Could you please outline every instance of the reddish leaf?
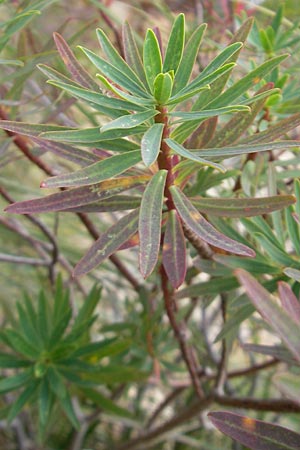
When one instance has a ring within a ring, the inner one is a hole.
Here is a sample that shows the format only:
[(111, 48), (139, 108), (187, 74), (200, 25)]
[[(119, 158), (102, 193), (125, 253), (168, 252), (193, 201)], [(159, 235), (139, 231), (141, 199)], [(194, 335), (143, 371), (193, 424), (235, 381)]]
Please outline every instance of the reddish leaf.
[(185, 278), (186, 270), (186, 251), (185, 240), (180, 220), (175, 210), (171, 210), (168, 215), (163, 245), (163, 264), (169, 280), (172, 286), (176, 289), (182, 284)]
[(77, 82), (85, 88), (89, 88), (94, 90), (98, 90), (99, 88), (98, 84), (94, 80), (78, 61), (75, 56), (71, 49), (63, 38), (59, 33), (54, 33), (53, 37), (57, 48), (63, 61), (73, 78)]
[(160, 243), (161, 231), (162, 209), (165, 183), (167, 174), (167, 170), (161, 170), (155, 174), (147, 186), (143, 195), (140, 209), (139, 228), (140, 250), (139, 258), (140, 262), (140, 271), (145, 278), (151, 274), (156, 264), (158, 258)]
[(6, 209), (7, 212), (23, 214), (48, 212), (55, 211), (61, 211), (75, 208), (95, 202), (99, 202), (103, 199), (109, 198), (113, 195), (145, 183), (150, 178), (147, 176), (140, 176), (138, 177), (125, 177), (108, 180), (93, 185), (67, 190), (53, 194), (43, 198), (34, 199), (16, 203), (9, 205)]
[(138, 221), (139, 209), (133, 211), (124, 217), (102, 234), (76, 266), (74, 270), (74, 276), (80, 276), (90, 271), (115, 252), (136, 233), (138, 226)]
[(243, 269), (237, 269), (235, 272), (238, 279), (245, 289), (250, 299), (259, 313), (261, 314), (264, 319), (279, 335), (285, 343), (288, 348), (298, 361), (300, 361), (300, 331), (298, 323), (282, 308), (277, 303), (268, 291), (258, 283), (256, 279)]
[(197, 210), (190, 201), (176, 186), (172, 186), (170, 189), (175, 206), (181, 218), (189, 229), (197, 235), (202, 240), (218, 248), (220, 248), (229, 252), (245, 256), (255, 256), (255, 252), (248, 247), (240, 243), (229, 238), (218, 231), (208, 222), (204, 218)]
[(282, 281), (280, 282), (279, 283), (278, 290), (281, 302), (283, 307), (290, 316), (297, 321), (300, 325), (300, 303), (299, 301), (288, 284)]
[(229, 412), (213, 412), (208, 414), (213, 424), (223, 433), (253, 450), (299, 450), (300, 440), (300, 434), (294, 432), (283, 427), (266, 422), (239, 415)]

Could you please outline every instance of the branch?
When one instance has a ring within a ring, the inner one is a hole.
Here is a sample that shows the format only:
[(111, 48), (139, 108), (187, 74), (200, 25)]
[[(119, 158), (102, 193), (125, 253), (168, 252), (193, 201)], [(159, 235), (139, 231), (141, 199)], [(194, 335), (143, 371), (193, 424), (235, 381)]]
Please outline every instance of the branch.
[(203, 397), (203, 393), (201, 385), (199, 381), (197, 370), (198, 365), (193, 351), (189, 346), (186, 341), (187, 330), (184, 322), (177, 323), (175, 314), (176, 308), (175, 298), (174, 297), (173, 292), (170, 292), (168, 284), (168, 279), (167, 275), (163, 266), (161, 266), (161, 273), (162, 289), (164, 297), (165, 306), (168, 317), (181, 351), (182, 356), (185, 362), (189, 372), (193, 385), (198, 396), (201, 400)]

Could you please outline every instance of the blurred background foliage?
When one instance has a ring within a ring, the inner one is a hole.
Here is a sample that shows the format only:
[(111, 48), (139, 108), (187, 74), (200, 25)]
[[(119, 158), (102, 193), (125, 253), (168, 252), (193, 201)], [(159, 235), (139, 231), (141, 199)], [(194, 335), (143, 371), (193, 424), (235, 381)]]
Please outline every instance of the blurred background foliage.
[[(146, 284), (136, 270), (136, 251), (122, 252), (121, 262), (109, 260), (84, 278), (74, 280), (71, 275), (74, 264), (94, 240), (93, 229), (99, 234), (115, 217), (114, 212), (90, 216), (85, 222), (73, 214), (47, 214), (16, 216), (1, 212), (7, 203), (41, 196), (39, 186), (49, 166), (55, 173), (72, 167), (72, 163), (31, 144), (28, 140), (0, 131), (0, 280), (1, 326), (22, 329), (21, 316), (16, 316), (17, 303), (22, 305), (24, 298), (37, 309), (43, 291), (48, 298), (57, 297), (57, 275), (61, 274), (60, 299), (68, 297), (74, 321), (94, 284), (102, 286), (101, 299), (94, 307), (97, 316), (90, 325), (89, 333), (66, 354), (94, 341), (116, 342), (105, 354), (89, 353), (84, 359), (85, 364), (94, 363), (99, 373), (99, 359), (106, 368), (112, 367), (112, 379), (90, 379), (91, 385), (84, 389), (69, 378), (65, 385), (72, 398), (72, 408), (62, 400), (59, 406), (53, 405), (46, 424), (38, 425), (39, 407), (33, 394), (20, 415), (13, 417), (9, 428), (5, 419), (19, 395), (12, 390), (5, 391), (1, 401), (0, 448), (21, 450), (38, 449), (69, 450), (116, 448), (147, 448), (171, 450), (200, 449), (247, 449), (214, 431), (203, 410), (184, 419), (185, 410), (194, 404), (189, 378), (163, 310), (158, 282), (154, 275)], [(238, 64), (241, 75), (272, 56), (288, 52), (292, 56), (265, 79), (281, 89), (281, 94), (271, 98), (253, 126), (253, 131), (267, 129), (275, 119), (283, 119), (299, 111), (300, 7), (296, 0), (278, 1), (178, 1), (116, 1), (112, 0), (34, 1), (3, 0), (0, 4), (0, 118), (4, 119), (71, 126), (80, 125), (97, 125), (97, 117), (89, 109), (48, 84), (36, 64), (47, 64), (61, 72), (65, 70), (55, 48), (52, 33), (57, 31), (63, 35), (80, 61), (87, 67), (87, 62), (76, 48), (79, 43), (97, 52), (95, 29), (100, 26), (121, 49), (121, 25), (126, 18), (141, 37), (148, 27), (161, 27), (163, 40), (168, 35), (175, 13), (186, 12), (188, 34), (200, 23), (207, 22), (209, 26), (197, 63), (199, 71), (222, 48), (247, 16), (254, 15), (256, 20)], [(234, 271), (238, 266), (248, 270), (271, 292), (276, 292), (278, 280), (288, 282), (297, 296), (300, 290), (298, 273), (300, 249), (299, 238), (300, 192), (296, 184), (297, 205), (267, 216), (235, 220), (210, 217), (210, 221), (226, 234), (254, 247), (258, 255), (255, 263), (220, 254), (212, 261), (201, 259), (191, 247), (190, 256), (192, 261), (186, 284), (176, 295), (181, 305), (180, 314), (188, 324), (191, 342), (195, 345), (200, 362), (205, 361), (202, 375), (205, 390), (214, 381), (226, 348), (228, 378), (225, 388), (227, 394), (266, 399), (281, 396), (272, 378), (283, 370), (281, 359), (272, 349), (263, 353), (260, 344), (278, 345), (278, 337), (257, 315), (246, 294), (241, 293)], [(233, 160), (229, 178), (221, 180), (209, 168), (201, 170), (192, 188), (200, 195), (214, 193), (224, 198), (237, 191), (245, 196), (294, 192), (294, 179), (300, 176), (300, 161), (297, 152), (284, 151), (279, 159), (270, 154), (244, 160), (242, 170)], [(283, 416), (277, 411), (262, 410), (252, 416), (296, 429), (300, 417), (293, 412)], [(173, 418), (175, 426), (138, 447), (130, 441), (142, 430), (148, 431)], [(3, 381), (17, 366), (5, 366), (5, 359), (0, 357)], [(287, 137), (299, 140), (299, 129), (295, 128)], [(8, 341), (3, 332), (1, 351), (7, 351)], [(299, 375), (299, 367), (288, 361), (292, 372)], [(65, 388), (53, 388), (60, 400)], [(246, 351), (245, 342), (258, 345)], [(148, 382), (137, 383), (139, 373), (142, 381), (147, 374)], [(176, 414), (184, 417), (176, 427)], [(241, 378), (238, 372), (244, 368), (246, 376)], [(243, 412), (243, 403), (236, 407)], [(11, 345), (11, 353), (18, 348)], [(39, 168), (35, 161), (43, 162)]]

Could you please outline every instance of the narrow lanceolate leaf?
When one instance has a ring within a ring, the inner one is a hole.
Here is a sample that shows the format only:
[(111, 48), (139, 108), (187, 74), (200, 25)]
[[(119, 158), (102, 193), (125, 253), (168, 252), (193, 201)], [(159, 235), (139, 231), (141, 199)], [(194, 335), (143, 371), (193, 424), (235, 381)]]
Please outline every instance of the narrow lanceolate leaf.
[(200, 150), (198, 149), (192, 150), (196, 155), (206, 157), (225, 159), (234, 156), (238, 155), (247, 154), (272, 150), (277, 150), (287, 148), (300, 147), (300, 141), (286, 140), (288, 141), (280, 141), (262, 144), (237, 145), (230, 147), (211, 148)]
[(156, 76), (156, 77), (154, 81), (153, 93), (156, 100), (158, 104), (162, 105), (166, 104), (170, 97), (172, 91), (173, 81), (172, 76), (168, 73), (161, 73)]
[(145, 87), (147, 87), (147, 82), (145, 73), (141, 58), (134, 36), (130, 26), (126, 21), (123, 27), (123, 37), (124, 47), (125, 59), (128, 64), (136, 73), (144, 84)]
[(145, 278), (151, 274), (157, 262), (160, 245), (161, 229), (162, 209), (165, 183), (167, 174), (167, 170), (161, 170), (155, 174), (146, 188), (143, 195), (140, 209), (139, 226), (140, 252), (139, 251), (140, 271)]
[(131, 129), (116, 129), (102, 133), (100, 133), (100, 127), (92, 127), (94, 128), (80, 129), (70, 129), (72, 130), (41, 132), (39, 137), (50, 140), (61, 142), (65, 142), (78, 144), (83, 144), (87, 146), (91, 145), (94, 147), (96, 143), (98, 143), (109, 140), (114, 140), (121, 137), (126, 136), (137, 134), (145, 130), (143, 127), (135, 127)]
[(285, 282), (281, 281), (278, 286), (279, 298), (280, 296), (281, 303), (283, 307), (286, 311), (294, 320), (300, 324), (300, 303), (298, 299), (295, 295), (290, 286)]
[(149, 97), (149, 94), (136, 83), (132, 78), (130, 78), (125, 74), (114, 66), (97, 55), (93, 52), (85, 48), (78, 46), (85, 54), (94, 65), (101, 73), (103, 75), (135, 95), (145, 97)]
[(136, 127), (142, 124), (156, 115), (160, 113), (153, 109), (133, 114), (126, 115), (118, 118), (102, 126), (100, 130), (102, 133), (106, 131), (118, 129), (127, 129)]
[(291, 204), (295, 203), (295, 197), (291, 195), (280, 195), (275, 196), (256, 198), (234, 198), (230, 199), (224, 198), (216, 198), (194, 197), (189, 199), (192, 203), (200, 212), (216, 216), (235, 217), (247, 217), (270, 213), (270, 212), (281, 209)]
[(183, 53), (183, 56), (180, 62), (179, 66), (175, 75), (174, 86), (174, 95), (186, 86), (190, 78), (195, 61), (198, 53), (202, 38), (207, 26), (206, 24), (201, 24), (194, 32), (188, 41)]
[(14, 133), (19, 134), (30, 136), (38, 136), (44, 132), (54, 132), (60, 130), (65, 131), (71, 129), (68, 127), (62, 127), (54, 125), (46, 125), (36, 124), (21, 122), (4, 120), (0, 120), (0, 128), (7, 130)]
[(98, 183), (107, 179), (111, 178), (124, 172), (131, 167), (141, 161), (141, 157), (140, 150), (133, 151), (114, 156), (103, 160), (84, 168), (69, 174), (65, 174), (50, 178), (45, 181), (41, 184), (41, 187), (57, 187), (80, 186), (86, 186), (92, 184)]
[(266, 422), (228, 412), (213, 412), (208, 414), (209, 417), (214, 425), (223, 433), (229, 436), (236, 441), (241, 443), (252, 450), (299, 450), (300, 434), (294, 432), (283, 427)]
[(216, 109), (211, 109), (200, 111), (191, 112), (179, 111), (170, 112), (168, 116), (174, 117), (178, 117), (179, 119), (173, 123), (176, 123), (190, 121), (205, 119), (211, 117), (217, 116), (222, 114), (226, 114), (234, 112), (238, 112), (249, 111), (249, 107), (242, 105), (231, 105), (220, 108)]
[(185, 239), (180, 220), (175, 210), (171, 210), (168, 215), (164, 237), (163, 246), (163, 253), (162, 255), (163, 265), (171, 285), (176, 289), (182, 284), (185, 278), (186, 270), (186, 252)]
[(75, 276), (79, 276), (88, 272), (94, 268), (115, 252), (127, 241), (135, 234), (138, 228), (138, 224), (139, 210), (134, 210), (116, 223), (105, 232), (101, 234), (100, 238), (95, 242), (86, 254), (79, 262), (75, 268), (74, 273)]
[(0, 393), (3, 393), (11, 391), (17, 389), (22, 386), (25, 385), (32, 380), (33, 375), (31, 368), (16, 375), (14, 375), (0, 380)]
[(73, 80), (62, 74), (56, 70), (44, 64), (38, 64), (37, 67), (47, 78), (56, 81), (72, 85), (73, 86), (82, 87), (82, 86)]
[(158, 123), (151, 126), (144, 135), (141, 141), (141, 151), (142, 157), (144, 164), (148, 167), (152, 165), (156, 160), (158, 156), (160, 150), (162, 137), (164, 126), (163, 124)]
[(58, 87), (68, 92), (74, 96), (84, 100), (90, 103), (98, 105), (105, 107), (119, 110), (124, 111), (128, 110), (143, 111), (145, 108), (130, 102), (119, 99), (113, 97), (109, 97), (98, 92), (90, 90), (84, 89), (68, 84), (60, 82), (54, 81), (49, 81), (48, 83)]
[(154, 80), (157, 75), (162, 72), (162, 59), (158, 41), (154, 32), (148, 28), (144, 43), (143, 52), (143, 60), (147, 81), (151, 92), (153, 92), (153, 86)]
[(300, 282), (300, 271), (296, 269), (290, 267), (286, 267), (288, 268), (284, 269), (284, 273), (288, 276), (299, 282)]
[(90, 75), (76, 59), (74, 54), (66, 42), (63, 38), (59, 33), (54, 33), (54, 40), (61, 57), (64, 63), (72, 76), (73, 79), (81, 85), (86, 88), (90, 88), (94, 90), (98, 89), (98, 85)]
[(222, 165), (206, 160), (184, 148), (181, 144), (178, 144), (175, 140), (168, 138), (165, 141), (172, 150), (179, 155), (183, 157), (196, 162), (216, 169), (222, 172), (225, 172), (226, 170)]
[(300, 125), (300, 113), (298, 112), (287, 118), (283, 119), (267, 128), (266, 130), (259, 133), (256, 133), (251, 136), (249, 136), (241, 142), (252, 144), (256, 143), (273, 141), (279, 138), (295, 128)]
[(110, 41), (102, 29), (97, 29), (96, 33), (102, 49), (112, 65), (114, 66), (123, 73), (129, 78), (139, 85), (144, 90), (146, 89), (142, 82), (136, 74), (120, 55)]
[(244, 256), (248, 256), (252, 257), (255, 256), (255, 252), (250, 248), (240, 243), (229, 238), (218, 231), (201, 215), (186, 196), (176, 186), (172, 186), (170, 189), (175, 206), (181, 218), (188, 228), (197, 236), (204, 241), (218, 248), (220, 248), (229, 252)]
[(288, 55), (284, 54), (270, 59), (256, 68), (234, 84), (209, 104), (210, 108), (217, 108), (222, 107), (235, 100), (243, 94), (266, 75), (270, 72), (282, 62)]
[(43, 198), (34, 199), (12, 204), (7, 207), (6, 211), (12, 213), (26, 214), (33, 213), (38, 213), (56, 211), (77, 208), (83, 205), (87, 205), (98, 201), (101, 206), (101, 200), (105, 199), (124, 191), (145, 183), (149, 180), (149, 176), (139, 176), (137, 177), (124, 177), (112, 179), (88, 186), (67, 190), (53, 194)]
[(272, 327), (275, 332), (277, 332), (288, 348), (298, 361), (300, 361), (300, 331), (298, 323), (282, 308), (278, 304), (268, 291), (263, 287), (247, 272), (242, 269), (236, 269), (236, 275), (240, 282), (244, 287), (250, 299), (259, 313), (260, 313), (266, 322)]
[(95, 162), (99, 161), (99, 159), (96, 155), (70, 145), (61, 143), (58, 143), (35, 137), (31, 137), (32, 142), (38, 145), (41, 149), (45, 151), (49, 151), (65, 159), (80, 165), (81, 166), (85, 166)]
[(119, 211), (137, 209), (140, 205), (141, 201), (141, 197), (136, 196), (122, 195), (116, 195), (91, 204), (75, 207), (65, 209), (64, 212), (76, 212), (91, 213)]
[(167, 72), (173, 70), (175, 74), (182, 59), (185, 37), (185, 17), (183, 13), (179, 14), (174, 22), (170, 35), (166, 50), (163, 66), (163, 72)]

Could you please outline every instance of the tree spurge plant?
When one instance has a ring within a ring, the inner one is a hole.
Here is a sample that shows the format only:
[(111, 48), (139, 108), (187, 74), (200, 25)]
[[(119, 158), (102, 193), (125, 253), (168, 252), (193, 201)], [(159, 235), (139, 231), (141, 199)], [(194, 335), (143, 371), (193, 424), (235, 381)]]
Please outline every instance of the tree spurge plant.
[[(100, 121), (92, 128), (75, 128), (1, 120), (0, 125), (10, 134), (23, 134), (44, 151), (49, 151), (81, 167), (69, 174), (56, 174), (42, 183), (43, 188), (61, 188), (59, 192), (40, 198), (11, 204), (6, 211), (24, 214), (57, 211), (81, 213), (122, 212), (121, 218), (102, 234), (75, 268), (74, 274), (78, 276), (88, 272), (119, 250), (139, 245), (139, 267), (145, 279), (156, 269), (160, 275), (165, 308), (196, 393), (201, 400), (193, 403), (176, 418), (119, 448), (135, 448), (186, 421), (213, 403), (278, 412), (299, 412), (299, 403), (274, 399), (260, 403), (255, 399), (221, 396), (227, 355), (225, 338), (212, 387), (202, 383), (200, 373), (209, 380), (209, 373), (198, 366), (196, 354), (186, 337), (186, 321), (177, 316), (176, 298), (193, 297), (193, 289), (182, 289), (175, 298), (174, 290), (187, 280), (186, 248), (192, 248), (202, 256), (200, 264), (205, 264), (205, 259), (213, 259), (217, 269), (223, 264), (220, 279), (212, 279), (214, 294), (225, 295), (227, 290), (238, 287), (238, 279), (265, 320), (280, 336), (291, 354), (281, 347), (279, 352), (294, 365), (299, 366), (298, 305), (293, 292), (282, 282), (280, 296), (287, 311), (283, 314), (266, 289), (275, 290), (277, 279), (268, 280), (261, 286), (243, 270), (230, 271), (239, 265), (255, 273), (268, 271), (283, 278), (282, 266), (295, 275), (296, 260), (283, 250), (275, 223), (276, 237), (266, 222), (245, 218), (272, 212), (294, 203), (293, 195), (278, 195), (256, 198), (243, 197), (219, 198), (207, 191), (210, 187), (219, 188), (222, 182), (237, 175), (236, 188), (241, 180), (239, 171), (231, 170), (231, 157), (243, 164), (259, 153), (298, 147), (300, 142), (279, 139), (300, 124), (300, 113), (273, 123), (261, 131), (258, 125), (267, 105), (277, 100), (279, 91), (270, 80), (283, 83), (278, 76), (278, 66), (288, 55), (272, 57), (237, 80), (233, 71), (241, 49), (251, 28), (252, 20), (248, 19), (234, 35), (231, 42), (199, 73), (193, 70), (196, 60), (201, 53), (200, 46), (206, 26), (199, 25), (185, 44), (185, 17), (181, 13), (175, 21), (164, 51), (159, 30), (147, 30), (141, 54), (129, 24), (124, 24), (122, 56), (101, 29), (97, 32), (103, 56), (79, 47), (98, 72), (95, 79), (84, 69), (62, 37), (56, 33), (55, 42), (71, 78), (45, 65), (38, 66), (50, 79), (49, 83), (82, 101), (95, 111), (93, 118)], [(91, 316), (100, 292), (93, 291), (71, 324), (71, 309), (59, 283), (52, 309), (42, 295), (35, 310), (27, 298), (24, 307), (18, 305), (20, 333), (10, 329), (2, 332), (2, 340), (10, 352), (1, 354), (2, 367), (21, 369), (20, 374), (1, 380), (0, 391), (7, 392), (24, 387), (23, 391), (9, 411), (8, 419), (13, 420), (27, 402), (38, 398), (40, 429), (44, 431), (53, 406), (58, 402), (75, 428), (79, 424), (67, 389), (82, 394), (110, 411), (116, 411), (114, 404), (95, 390), (99, 383), (123, 383), (142, 379), (147, 373), (132, 367), (122, 367), (127, 354), (116, 367), (112, 361), (95, 368), (92, 361), (122, 351), (133, 342), (108, 339), (91, 343), (87, 332), (94, 320)], [(221, 431), (255, 450), (266, 448), (277, 450), (288, 442), (291, 448), (298, 448), (299, 436), (275, 426), (232, 414), (215, 412), (210, 414), (212, 421)], [(268, 257), (257, 256), (244, 237), (225, 225), (229, 236), (220, 233), (211, 222), (221, 223), (214, 216), (243, 218), (242, 224), (266, 250)], [(155, 367), (156, 355), (154, 321), (161, 314), (159, 309), (150, 319), (143, 311), (143, 340)], [(287, 235), (299, 256), (299, 230), (290, 207), (285, 212)], [(251, 348), (276, 357), (271, 364), (281, 359), (276, 349), (257, 345)], [(242, 257), (256, 257), (256, 265), (246, 259), (220, 255), (216, 253), (233, 253)], [(300, 213), (300, 184), (295, 183), (297, 197), (296, 220)], [(223, 339), (232, 323), (229, 318), (217, 339)], [(135, 284), (145, 304), (150, 294)], [(262, 368), (263, 364), (237, 373), (243, 375)], [(234, 326), (245, 318), (245, 309), (234, 321)], [(157, 342), (164, 341), (166, 334), (163, 328)], [(201, 293), (207, 294), (207, 284), (201, 283)], [(246, 317), (254, 311), (247, 303)], [(117, 408), (118, 413), (124, 416), (124, 409)], [(43, 170), (50, 175), (52, 171), (43, 166)], [(135, 195), (123, 195), (130, 189)], [(276, 259), (276, 268), (269, 260)], [(291, 320), (297, 315), (297, 325)]]
[[(41, 186), (45, 188), (70, 188), (43, 198), (20, 202), (9, 206), (6, 211), (25, 214), (52, 211), (91, 212), (132, 210), (102, 234), (76, 266), (74, 274), (78, 276), (90, 271), (117, 250), (139, 244), (139, 264), (142, 275), (147, 278), (156, 267), (161, 253), (162, 269), (173, 288), (178, 288), (186, 278), (186, 238), (203, 254), (215, 251), (228, 252), (247, 257), (255, 257), (253, 249), (222, 234), (209, 223), (201, 213), (238, 217), (267, 213), (294, 202), (294, 197), (285, 195), (266, 198), (228, 199), (189, 196), (183, 191), (192, 177), (214, 177), (218, 171), (219, 180), (226, 179), (226, 167), (219, 162), (235, 156), (298, 146), (299, 142), (289, 140), (277, 141), (280, 136), (295, 126), (295, 121), (274, 125), (267, 131), (251, 135), (251, 124), (263, 107), (266, 100), (279, 91), (270, 83), (263, 83), (264, 77), (278, 66), (288, 55), (282, 55), (271, 58), (225, 89), (245, 39), (251, 27), (251, 20), (247, 21), (236, 34), (231, 43), (197, 75), (191, 75), (206, 25), (199, 25), (185, 45), (185, 16), (181, 13), (174, 22), (165, 51), (162, 48), (159, 32), (148, 28), (141, 56), (128, 23), (123, 28), (124, 59), (119, 53), (102, 30), (96, 31), (105, 59), (84, 47), (79, 47), (98, 72), (96, 76), (102, 87), (83, 69), (61, 36), (54, 34), (57, 48), (71, 74), (72, 80), (43, 64), (39, 68), (51, 79), (49, 83), (84, 101), (106, 118), (102, 124), (93, 128), (79, 129), (64, 128), (53, 125), (39, 125), (2, 121), (0, 126), (7, 130), (30, 135), (33, 141), (43, 147), (75, 160), (84, 167), (71, 173), (57, 175), (43, 182)], [(143, 194), (138, 196), (124, 196), (119, 193), (142, 186)], [(256, 84), (259, 88), (251, 97), (247, 92)], [(73, 146), (96, 148), (92, 153)], [(224, 115), (229, 115), (229, 120), (224, 122)], [(216, 127), (219, 118), (221, 127)]]

